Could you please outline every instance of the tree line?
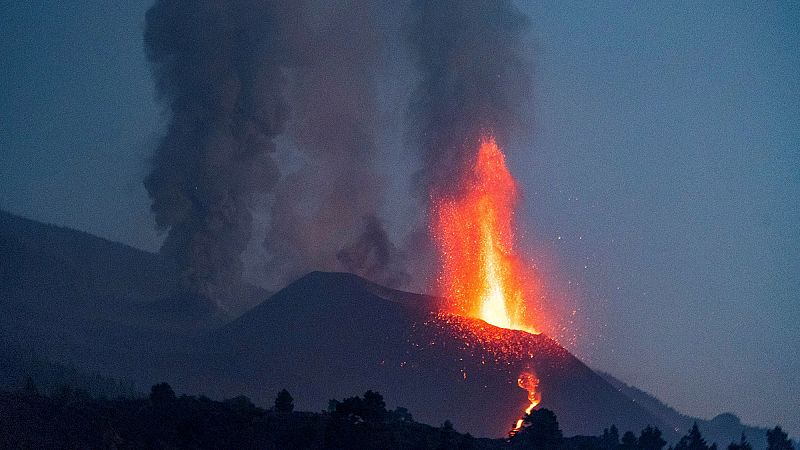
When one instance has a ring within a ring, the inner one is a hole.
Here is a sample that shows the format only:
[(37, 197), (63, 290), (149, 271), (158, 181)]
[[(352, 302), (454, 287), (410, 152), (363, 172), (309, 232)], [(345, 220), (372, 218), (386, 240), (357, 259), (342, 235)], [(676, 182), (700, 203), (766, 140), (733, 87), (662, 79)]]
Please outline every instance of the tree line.
[[(583, 436), (567, 439), (563, 437), (555, 413), (545, 408), (533, 411), (524, 418), (522, 428), (510, 437), (510, 443), (517, 449), (552, 450), (564, 449), (575, 450), (663, 450), (668, 444), (663, 438), (661, 430), (648, 424), (638, 435), (628, 430), (620, 438), (618, 429), (613, 425), (605, 430), (600, 436)], [(719, 450), (716, 443), (709, 444), (703, 437), (698, 426), (695, 422), (691, 429), (673, 446), (669, 446), (668, 450)], [(779, 426), (767, 431), (768, 450), (794, 450), (794, 444)], [(727, 446), (727, 450), (755, 450), (747, 440), (746, 434), (742, 433), (739, 442), (732, 442)]]
[[(0, 448), (151, 448), (326, 449), (488, 450), (497, 449), (577, 450), (664, 450), (667, 443), (658, 427), (648, 426), (638, 434), (628, 431), (621, 436), (614, 425), (598, 436), (564, 437), (555, 414), (544, 407), (525, 416), (521, 430), (505, 439), (476, 438), (467, 433), (458, 432), (448, 420), (436, 427), (417, 422), (407, 409), (400, 407), (389, 410), (380, 392), (368, 391), (360, 396), (330, 401), (327, 410), (319, 412), (299, 412), (294, 410), (294, 400), (287, 390), (280, 390), (270, 408), (257, 407), (246, 395), (217, 402), (203, 396), (176, 395), (168, 383), (155, 384), (147, 396), (110, 399), (95, 397), (80, 389), (65, 387), (43, 395), (29, 379), (22, 390), (0, 392)], [(707, 444), (696, 425), (669, 450), (717, 450), (717, 444)], [(793, 443), (779, 426), (768, 432), (768, 450), (794, 450)], [(739, 442), (730, 443), (727, 450), (754, 450), (743, 434)]]

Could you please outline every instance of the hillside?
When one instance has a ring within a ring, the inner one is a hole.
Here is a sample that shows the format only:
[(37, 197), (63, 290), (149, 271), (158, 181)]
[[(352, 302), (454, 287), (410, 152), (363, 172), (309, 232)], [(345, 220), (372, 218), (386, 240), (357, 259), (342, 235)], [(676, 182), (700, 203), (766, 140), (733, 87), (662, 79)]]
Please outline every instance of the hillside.
[[(180, 346), (189, 337), (222, 324), (230, 319), (208, 300), (190, 295), (180, 290), (175, 268), (163, 257), (75, 230), (45, 224), (0, 211), (0, 330), (4, 339), (35, 351), (46, 359), (70, 362), (90, 371), (100, 371), (119, 377), (129, 377), (141, 365), (133, 362), (147, 360), (154, 350)], [(263, 298), (266, 294), (263, 290), (252, 288), (246, 295)], [(141, 366), (140, 372), (145, 373), (150, 369)]]
[(726, 445), (731, 442), (738, 442), (741, 434), (745, 433), (749, 441), (756, 449), (767, 447), (766, 435), (767, 429), (742, 424), (739, 418), (733, 414), (729, 413), (720, 414), (710, 420), (706, 420), (688, 416), (680, 413), (646, 392), (628, 385), (609, 374), (597, 371), (600, 375), (622, 393), (630, 398), (660, 419), (664, 425), (670, 427), (680, 434), (684, 434), (691, 428), (693, 423), (697, 423), (709, 442), (715, 442)]
[[(657, 418), (627, 398), (547, 336), (499, 329), (486, 324), (430, 313), (438, 299), (382, 289), (352, 274), (315, 272), (299, 279), (238, 319), (203, 336), (188, 355), (174, 355), (170, 369), (180, 390), (225, 397), (241, 392), (261, 402), (284, 386), (301, 398), (300, 407), (311, 410), (323, 408), (331, 396), (343, 397), (374, 388), (384, 394), (389, 404), (406, 406), (426, 423), (439, 423), (449, 418), (458, 428), (480, 436), (504, 436), (527, 405), (527, 392), (516, 386), (519, 373), (533, 369), (541, 380), (542, 406), (556, 411), (566, 435), (599, 433), (612, 422), (624, 429), (638, 430), (649, 424), (661, 425)], [(502, 339), (492, 342), (477, 342), (469, 332), (472, 326), (485, 326), (489, 332), (503, 333)], [(499, 346), (510, 345), (523, 351), (506, 355)]]
[[(542, 406), (556, 411), (566, 434), (596, 435), (613, 422), (624, 432), (655, 423), (673, 440), (695, 420), (681, 415), (652, 398), (607, 376), (599, 376), (548, 337), (498, 329), (482, 323), (435, 314), (442, 299), (387, 289), (350, 274), (313, 272), (270, 297), (254, 288), (246, 301), (260, 304), (231, 322), (210, 303), (181, 292), (173, 275), (175, 271), (163, 257), (76, 231), (45, 224), (0, 212), (0, 350), (13, 356), (19, 347), (35, 353), (41, 360), (68, 363), (48, 368), (45, 373), (94, 373), (133, 381), (140, 387), (167, 379), (183, 392), (200, 393), (222, 397), (245, 393), (260, 402), (267, 402), (283, 386), (296, 393), (302, 408), (314, 411), (324, 408), (331, 397), (342, 398), (372, 389), (382, 392), (390, 405), (406, 405), (428, 424), (451, 419), (459, 429), (486, 436), (503, 436), (527, 405), (526, 392), (518, 387), (515, 380), (522, 371), (534, 371), (541, 381)], [(714, 441), (730, 442), (733, 431), (744, 429), (754, 443), (763, 438), (763, 430), (745, 427), (726, 414), (709, 421), (697, 421)], [(482, 339), (472, 331), (477, 327), (503, 339)], [(7, 385), (18, 384), (21, 372), (15, 369), (7, 379)]]

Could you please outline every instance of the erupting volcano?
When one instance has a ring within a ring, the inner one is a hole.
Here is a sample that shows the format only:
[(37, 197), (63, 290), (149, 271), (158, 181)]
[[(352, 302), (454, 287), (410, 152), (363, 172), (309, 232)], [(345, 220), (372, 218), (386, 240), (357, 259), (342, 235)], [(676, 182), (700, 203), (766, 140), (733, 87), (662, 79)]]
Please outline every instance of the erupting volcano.
[[(525, 299), (536, 291), (537, 282), (514, 249), (515, 234), (514, 209), (519, 197), (516, 182), (506, 167), (504, 154), (490, 134), (481, 139), (474, 165), (463, 177), (459, 191), (454, 196), (434, 198), (431, 231), (441, 256), (441, 271), (438, 281), (441, 294), (450, 301), (448, 313), (479, 319), (501, 328), (523, 331), (534, 334), (539, 333), (526, 309)], [(524, 411), (527, 416), (542, 399), (538, 388), (539, 381), (532, 369), (519, 374), (518, 385), (527, 391), (530, 404)], [(512, 435), (520, 430), (525, 416), (516, 423), (511, 431)]]

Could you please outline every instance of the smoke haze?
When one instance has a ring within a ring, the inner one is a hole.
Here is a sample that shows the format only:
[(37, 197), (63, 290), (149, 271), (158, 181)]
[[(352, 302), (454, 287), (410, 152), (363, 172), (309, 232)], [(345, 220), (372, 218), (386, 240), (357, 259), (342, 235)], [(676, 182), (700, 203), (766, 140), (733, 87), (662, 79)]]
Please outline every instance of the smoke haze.
[(473, 162), (481, 132), (492, 131), (502, 147), (519, 127), (522, 107), (529, 97), (531, 78), (522, 48), (522, 37), (528, 26), (528, 19), (508, 1), (434, 1), (414, 0), (407, 16), (406, 37), (413, 62), (419, 73), (419, 80), (412, 95), (408, 113), (409, 136), (420, 157), (422, 166), (417, 176), (417, 188), (424, 197), (434, 191), (440, 194), (451, 194), (456, 188), (458, 177)]
[[(188, 4), (170, 0), (159, 0), (147, 13), (145, 44), (160, 98), (171, 113), (166, 133), (153, 156), (151, 171), (144, 180), (158, 227), (169, 232), (161, 251), (178, 261), (185, 288), (223, 304), (234, 299), (242, 274), (242, 254), (254, 236), (265, 235), (256, 282), (276, 288), (310, 270), (348, 270), (389, 286), (402, 287), (429, 261), (430, 246), (420, 240), (420, 230), (407, 230), (406, 247), (413, 242), (415, 261), (407, 261), (409, 253), (393, 243), (381, 218), (386, 186), (374, 167), (382, 134), (380, 76), (415, 80), (408, 104), (394, 105), (393, 110), (406, 110), (408, 143), (419, 160), (414, 184), (416, 201), (425, 205), (429, 192), (454, 190), (457, 175), (473, 156), (479, 133), (491, 129), (502, 143), (514, 130), (518, 105), (526, 99), (529, 79), (518, 45), (528, 21), (507, 2), (414, 2), (397, 5), (389, 2), (266, 2), (251, 0), (207, 0)], [(412, 72), (386, 74), (389, 59), (407, 58)], [(277, 141), (286, 146), (296, 164), (282, 165), (276, 162)], [(254, 230), (253, 212), (260, 208), (265, 212), (264, 231)], [(424, 206), (417, 222), (425, 228)], [(390, 151), (407, 151), (401, 146)]]
[(281, 91), (285, 81), (281, 68), (291, 63), (290, 27), (302, 19), (300, 2), (281, 3), (251, 0), (186, 2), (161, 0), (146, 13), (145, 51), (152, 66), (158, 93), (171, 114), (167, 130), (153, 157), (151, 170), (144, 182), (151, 199), (157, 225), (169, 232), (161, 251), (174, 258), (182, 268), (182, 280), (188, 289), (217, 301), (231, 297), (242, 270), (240, 255), (250, 238), (252, 218), (250, 208), (254, 195), (267, 193), (275, 184), (279, 174), (271, 155), (275, 150), (273, 138), (284, 130), (289, 108)]
[[(373, 166), (377, 151), (376, 136), (381, 132), (376, 121), (379, 115), (377, 77), (386, 55), (386, 43), (390, 38), (380, 20), (383, 3), (353, 1), (315, 4), (312, 12), (316, 25), (309, 30), (303, 57), (294, 74), (290, 88), (293, 113), (290, 128), (303, 162), (299, 168), (286, 176), (279, 186), (271, 209), (270, 224), (265, 245), (270, 258), (268, 266), (278, 286), (310, 270), (349, 270), (378, 282), (395, 285), (406, 278), (390, 242), (378, 217), (385, 187)], [(343, 259), (338, 255), (343, 246), (348, 248)], [(382, 255), (377, 258), (371, 257), (372, 249)]]

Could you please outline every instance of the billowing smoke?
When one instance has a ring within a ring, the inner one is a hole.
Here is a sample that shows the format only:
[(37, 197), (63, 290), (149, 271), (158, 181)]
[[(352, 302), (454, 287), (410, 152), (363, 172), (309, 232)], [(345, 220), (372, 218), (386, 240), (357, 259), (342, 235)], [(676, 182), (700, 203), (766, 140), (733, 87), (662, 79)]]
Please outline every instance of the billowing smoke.
[(492, 132), (502, 146), (521, 125), (521, 107), (529, 100), (531, 79), (529, 65), (523, 52), (523, 36), (528, 26), (527, 17), (515, 8), (511, 1), (456, 0), (436, 1), (413, 0), (406, 22), (406, 36), (413, 61), (421, 76), (412, 97), (408, 114), (411, 140), (419, 152), (421, 163), (417, 187), (423, 197), (435, 191), (442, 195), (450, 194), (457, 188), (458, 176), (473, 162), (481, 132)]
[[(447, 193), (455, 188), (457, 177), (474, 156), (479, 133), (491, 130), (502, 145), (519, 124), (518, 109), (527, 100), (530, 77), (520, 43), (528, 21), (507, 1), (413, 1), (409, 3), (348, 1), (328, 2), (261, 0), (158, 0), (146, 15), (145, 45), (159, 95), (170, 113), (165, 135), (156, 150), (145, 183), (158, 226), (169, 232), (161, 251), (178, 261), (186, 288), (222, 304), (236, 297), (242, 274), (241, 254), (253, 237), (253, 210), (266, 207), (265, 230), (254, 230), (265, 235), (258, 281), (273, 288), (309, 270), (349, 270), (394, 287), (407, 283), (406, 253), (393, 244), (380, 217), (386, 185), (374, 169), (385, 123), (380, 111), (406, 107), (381, 103), (380, 81), (412, 76), (418, 80), (408, 107), (410, 142), (420, 160), (417, 188), (423, 202), (431, 192)], [(417, 73), (388, 74), (380, 72), (398, 62), (397, 41), (404, 42)], [(412, 251), (419, 267), (425, 258), (421, 243)], [(420, 229), (408, 234), (418, 240)]]
[(150, 172), (144, 182), (151, 199), (157, 225), (169, 232), (161, 250), (176, 260), (181, 268), (183, 281), (188, 289), (218, 302), (231, 297), (241, 276), (240, 255), (250, 238), (252, 218), (250, 208), (255, 196), (267, 193), (277, 182), (279, 173), (271, 155), (276, 150), (272, 139), (284, 130), (289, 109), (282, 93), (285, 67), (292, 65), (293, 32), (303, 17), (301, 3), (258, 0), (199, 1), (159, 0), (147, 13), (144, 39), (147, 56), (152, 66), (158, 94), (171, 113), (166, 133), (155, 151)]
[[(379, 132), (379, 120), (377, 73), (383, 64), (388, 36), (379, 18), (384, 10), (379, 2), (354, 1), (345, 2), (320, 2), (311, 10), (315, 25), (310, 28), (303, 59), (293, 74), (290, 91), (293, 113), (290, 128), (303, 161), (300, 168), (289, 174), (279, 187), (271, 211), (271, 222), (265, 243), (271, 262), (269, 266), (278, 277), (291, 278), (311, 269), (352, 271), (378, 282), (396, 284), (403, 279), (395, 251), (381, 253), (385, 249), (394, 249), (377, 217), (384, 191), (383, 181), (377, 176), (373, 164), (376, 152), (376, 136)], [(372, 258), (364, 245), (379, 248), (380, 257)], [(344, 245), (351, 249), (344, 260), (337, 256)], [(366, 224), (367, 230), (360, 234)]]
[(361, 274), (370, 280), (378, 280), (384, 285), (390, 287), (402, 287), (409, 283), (410, 277), (405, 270), (405, 255), (392, 243), (379, 219), (374, 216), (364, 216), (365, 230), (354, 243), (338, 252), (336, 256), (345, 269), (351, 272)]
[[(378, 217), (384, 185), (373, 169), (378, 118), (376, 73), (382, 64), (387, 36), (380, 25), (381, 3), (359, 2), (316, 2), (245, 0), (205, 0), (189, 2), (159, 0), (147, 13), (145, 44), (160, 96), (171, 112), (167, 132), (154, 154), (152, 169), (145, 181), (158, 226), (169, 232), (161, 251), (178, 261), (186, 288), (222, 304), (235, 298), (242, 274), (241, 256), (253, 234), (252, 212), (257, 203), (270, 205), (261, 283), (274, 288), (310, 270), (351, 270), (379, 282), (397, 285), (407, 278), (402, 269), (402, 253), (391, 243)], [(278, 168), (275, 137), (285, 132), (284, 144), (300, 164)]]

